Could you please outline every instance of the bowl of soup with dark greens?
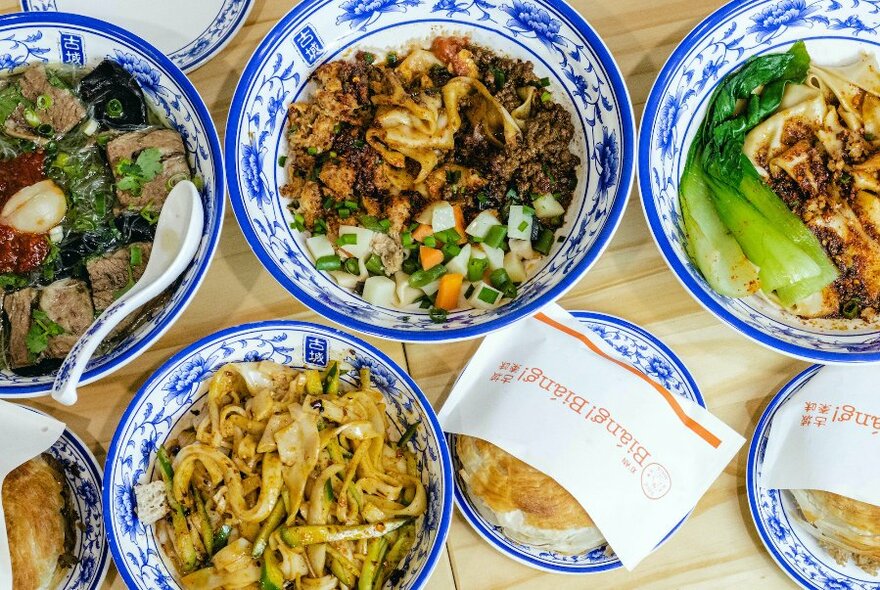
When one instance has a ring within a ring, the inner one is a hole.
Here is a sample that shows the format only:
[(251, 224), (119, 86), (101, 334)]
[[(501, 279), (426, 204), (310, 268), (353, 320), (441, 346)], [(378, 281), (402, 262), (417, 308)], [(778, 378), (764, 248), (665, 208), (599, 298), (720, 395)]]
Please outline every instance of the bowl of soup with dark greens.
[[(199, 95), (177, 68), (142, 40), (99, 21), (63, 15), (0, 17), (0, 289), (0, 395), (38, 394), (48, 391), (56, 370), (77, 340), (101, 312), (136, 283), (149, 261), (159, 213), (170, 191), (179, 181), (192, 180), (202, 193), (207, 217), (203, 242), (196, 258), (180, 280), (156, 299), (130, 315), (109, 336), (90, 365), (85, 378), (92, 381), (119, 366), (146, 347), (168, 327), (192, 297), (216, 245), (222, 213), (222, 179), (216, 133)], [(4, 29), (9, 27), (14, 43), (2, 38)], [(76, 35), (68, 27), (77, 24)]]

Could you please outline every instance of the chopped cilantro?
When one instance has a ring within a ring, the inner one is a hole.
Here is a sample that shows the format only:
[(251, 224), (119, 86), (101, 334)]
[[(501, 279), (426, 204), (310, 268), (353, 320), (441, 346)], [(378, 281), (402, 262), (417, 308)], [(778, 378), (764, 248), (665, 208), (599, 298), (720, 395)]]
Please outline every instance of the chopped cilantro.
[(62, 327), (50, 319), (45, 312), (39, 309), (32, 310), (32, 322), (30, 327), (26, 336), (26, 346), (29, 352), (34, 358), (41, 354), (48, 346), (49, 338), (63, 334), (65, 332)]
[(118, 178), (117, 189), (139, 195), (145, 184), (153, 180), (163, 169), (160, 150), (156, 148), (147, 148), (140, 153), (135, 162), (126, 158), (119, 161), (114, 168)]

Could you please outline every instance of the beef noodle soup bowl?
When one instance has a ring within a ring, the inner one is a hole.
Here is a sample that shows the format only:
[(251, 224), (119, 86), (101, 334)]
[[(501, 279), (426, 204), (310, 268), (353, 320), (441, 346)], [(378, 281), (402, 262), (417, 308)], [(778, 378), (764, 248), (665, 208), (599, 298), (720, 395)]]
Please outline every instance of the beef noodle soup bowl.
[(30, 396), (48, 393), (60, 362), (96, 316), (137, 281), (149, 259), (159, 212), (171, 188), (180, 180), (193, 180), (202, 195), (206, 218), (204, 235), (195, 258), (179, 280), (161, 296), (125, 320), (106, 341), (88, 367), (83, 380), (92, 382), (125, 364), (167, 330), (193, 297), (216, 247), (223, 210), (224, 181), (216, 132), (202, 99), (184, 75), (166, 57), (139, 38), (102, 21), (63, 14), (0, 16), (0, 284), (4, 290), (0, 302), (0, 396)]
[(405, 341), (444, 341), (481, 336), (533, 312), (571, 288), (597, 259), (618, 225), (632, 181), (633, 113), (618, 67), (592, 28), (566, 4), (537, 1), (487, 4), (443, 2), (319, 3), (306, 0), (280, 21), (253, 55), (236, 90), (226, 132), (226, 162), (233, 208), (250, 246), (274, 277), (305, 305), (346, 327), (386, 338)]

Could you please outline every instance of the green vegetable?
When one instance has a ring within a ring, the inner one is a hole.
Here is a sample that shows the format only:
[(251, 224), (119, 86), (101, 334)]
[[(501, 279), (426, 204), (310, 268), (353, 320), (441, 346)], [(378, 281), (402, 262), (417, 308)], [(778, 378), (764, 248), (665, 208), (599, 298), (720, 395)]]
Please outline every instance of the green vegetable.
[(447, 268), (442, 264), (439, 264), (427, 270), (419, 270), (412, 274), (409, 279), (409, 285), (414, 288), (421, 288), (437, 280), (444, 274), (447, 272)]
[(200, 529), (200, 535), (208, 556), (214, 555), (213, 541), (214, 537), (206, 507), (200, 492), (193, 486), (190, 491), (195, 499), (199, 519)]
[(254, 541), (252, 548), (252, 557), (257, 558), (262, 556), (268, 546), (269, 537), (280, 525), (287, 514), (284, 503), (279, 496), (270, 514), (262, 524), (258, 534)]
[(490, 70), (493, 76), (493, 80), (497, 88), (503, 87), (506, 82), (506, 75), (504, 71), (496, 67), (492, 67)]
[(862, 307), (860, 299), (856, 297), (848, 300), (841, 305), (841, 315), (848, 319), (853, 319), (859, 316)]
[(195, 569), (197, 562), (197, 557), (188, 526), (183, 506), (175, 500), (172, 492), (174, 475), (170, 460), (164, 447), (160, 445), (157, 451), (157, 464), (162, 477), (165, 483), (167, 499), (172, 510), (172, 523), (174, 531), (174, 543), (177, 554), (181, 562), (183, 573), (187, 573)]
[(318, 148), (314, 147), (308, 147), (307, 149), (307, 153), (312, 156), (313, 156), (317, 155), (319, 151)]
[(837, 270), (814, 235), (803, 223), (764, 182), (742, 150), (747, 133), (778, 109), (788, 83), (801, 83), (805, 78), (811, 61), (802, 42), (798, 42), (786, 53), (758, 56), (748, 60), (742, 68), (725, 79), (712, 95), (705, 118), (691, 147), (681, 180), (679, 195), (688, 252), (711, 287), (725, 296), (742, 297), (754, 292), (758, 286), (767, 293), (774, 292), (786, 307), (818, 291), (838, 277)]
[(351, 233), (346, 234), (341, 234), (337, 239), (337, 245), (341, 246), (350, 245), (357, 245), (357, 234)]
[(318, 258), (316, 262), (316, 269), (322, 271), (331, 271), (340, 270), (342, 267), (342, 263), (341, 258), (337, 255), (331, 255)]
[(489, 304), (493, 304), (497, 301), (500, 294), (498, 292), (488, 288), (483, 287), (477, 297), (482, 301)]
[(553, 243), (554, 233), (551, 229), (543, 228), (538, 237), (533, 244), (533, 249), (538, 252), (544, 255), (550, 254), (549, 253)]
[(37, 97), (36, 104), (37, 108), (41, 110), (47, 110), (52, 107), (53, 103), (53, 99), (50, 95), (42, 94)]
[(274, 551), (269, 551), (264, 554), (263, 564), (261, 570), (260, 586), (261, 590), (283, 590), (285, 583), (285, 579), (276, 555)]
[(490, 272), (489, 278), (491, 285), (504, 294), (507, 298), (515, 298), (517, 291), (516, 287), (509, 276), (507, 272), (503, 267)]
[(360, 266), (359, 261), (356, 257), (351, 257), (346, 259), (343, 265), (344, 270), (350, 274), (357, 276), (361, 275), (360, 274)]
[(280, 155), (277, 162), (279, 167), (284, 167), (288, 158), (286, 155)]
[(343, 562), (339, 559), (334, 557), (330, 563), (330, 569), (332, 574), (343, 584), (348, 588), (352, 588), (356, 582), (356, 579), (354, 575), (344, 567)]
[(367, 552), (367, 556), (363, 564), (361, 574), (358, 580), (358, 590), (373, 590), (373, 587), (377, 572), (382, 562), (388, 547), (388, 543), (386, 538), (383, 536), (371, 540), (368, 546)]
[(490, 228), (484, 238), (483, 242), (489, 246), (496, 248), (500, 247), (507, 234), (507, 227), (503, 225), (495, 225)]
[(468, 263), (467, 276), (467, 280), (471, 282), (475, 282), (481, 279), (488, 265), (488, 260), (485, 258), (471, 258)]
[(423, 244), (428, 247), (434, 248), (437, 244), (437, 238), (433, 236), (426, 236), (423, 240)]
[(444, 309), (432, 306), (429, 310), (429, 319), (434, 323), (444, 323), (446, 320), (448, 315), (448, 311)]
[(163, 170), (162, 155), (158, 148), (148, 148), (140, 152), (135, 162), (128, 159), (122, 159), (115, 165), (115, 171), (118, 177), (117, 184), (117, 189), (136, 195), (140, 194), (145, 184), (153, 180)]
[(387, 233), (390, 227), (390, 221), (386, 219), (380, 220), (371, 215), (363, 215), (359, 217), (360, 224), (365, 228), (380, 233)]
[(212, 543), (214, 553), (216, 553), (227, 545), (232, 528), (230, 525), (223, 525), (215, 531), (213, 536)]
[(408, 425), (397, 443), (398, 448), (402, 448), (412, 439), (415, 434), (420, 423), (420, 421), (417, 421), (412, 424)]
[(332, 360), (328, 365), (322, 375), (323, 388), (323, 393), (333, 395), (339, 394), (340, 379), (338, 361)]
[(687, 247), (690, 255), (711, 287), (720, 294), (731, 297), (744, 297), (754, 292), (758, 285), (758, 273), (756, 268), (746, 257), (738, 243), (719, 217), (712, 200), (712, 196), (699, 166), (686, 165), (680, 186), (680, 197), (684, 227), (688, 238)]
[(130, 265), (135, 266), (142, 264), (142, 250), (140, 246), (136, 245), (132, 245), (130, 248)]
[(34, 308), (32, 312), (31, 319), (31, 325), (26, 336), (26, 346), (30, 354), (34, 357), (39, 356), (48, 346), (48, 342), (51, 337), (62, 335), (66, 332), (60, 325), (50, 319), (46, 313), (42, 310)]
[(110, 118), (115, 119), (122, 117), (124, 113), (123, 105), (119, 99), (114, 98), (109, 101), (106, 105), (105, 109), (106, 113)]
[(545, 91), (541, 94), (540, 99), (542, 103), (546, 103), (550, 101), (552, 99), (552, 95), (549, 91)]
[(368, 272), (374, 275), (385, 275), (385, 270), (381, 260), (381, 257), (375, 254), (371, 254), (366, 260), (364, 264), (365, 267)]
[(386, 64), (390, 66), (394, 66), (398, 59), (398, 55), (394, 52), (389, 52), (386, 56)]
[(18, 84), (12, 84), (0, 90), (0, 124), (4, 124), (6, 120), (15, 110), (19, 104), (23, 104), (27, 105), (30, 103), (24, 97), (21, 92)]
[(550, 81), (549, 77), (544, 77), (539, 80), (539, 86), (542, 87), (546, 87), (550, 85)]

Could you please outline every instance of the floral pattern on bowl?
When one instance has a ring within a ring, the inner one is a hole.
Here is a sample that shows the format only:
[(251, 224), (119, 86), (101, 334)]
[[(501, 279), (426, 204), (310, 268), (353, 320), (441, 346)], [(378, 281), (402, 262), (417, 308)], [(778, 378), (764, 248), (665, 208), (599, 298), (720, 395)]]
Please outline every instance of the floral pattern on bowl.
[(773, 418), (784, 403), (795, 394), (822, 368), (818, 365), (814, 365), (793, 378), (774, 396), (760, 418), (751, 442), (747, 461), (746, 488), (751, 515), (760, 537), (771, 556), (785, 573), (801, 587), (810, 590), (880, 590), (880, 575), (871, 576), (851, 563), (844, 566), (837, 563), (801, 525), (795, 523), (790, 516), (798, 508), (788, 493), (775, 489), (768, 489), (762, 485), (762, 467)]
[[(306, 305), (339, 324), (370, 334), (403, 341), (453, 340), (479, 336), (526, 316), (562, 295), (588, 270), (606, 246), (619, 223), (631, 185), (633, 173), (634, 129), (631, 104), (621, 75), (610, 53), (590, 26), (567, 4), (545, 0), (391, 0), (323, 2), (304, 0), (274, 27), (250, 60), (234, 96), (227, 128), (225, 147), (232, 205), (246, 238), (263, 264), (283, 286)], [(517, 299), (493, 311), (465, 310), (450, 313), (446, 323), (434, 324), (425, 310), (401, 310), (368, 305), (359, 296), (338, 286), (329, 276), (315, 270), (304, 246), (304, 237), (290, 227), (292, 218), (277, 190), (286, 180), (278, 159), (286, 153), (283, 137), (287, 104), (308, 95), (308, 75), (321, 63), (349, 56), (356, 47), (378, 51), (404, 48), (410, 43), (443, 33), (469, 35), (474, 41), (515, 57), (533, 61), (538, 76), (548, 76), (557, 99), (572, 113), (575, 126), (575, 151), (583, 158), (575, 204), (570, 209), (562, 232), (563, 242), (556, 244), (542, 267), (522, 285)]]
[[(695, 382), (687, 369), (679, 358), (657, 338), (643, 329), (617, 317), (593, 312), (573, 311), (572, 315), (588, 330), (604, 342), (606, 353), (628, 363), (664, 386), (668, 391), (705, 407), (705, 403)], [(569, 555), (517, 542), (506, 536), (501, 528), (492, 524), (481, 515), (467, 496), (466, 490), (460, 474), (461, 465), (456, 452), (456, 434), (446, 434), (451, 454), (455, 485), (455, 502), (466, 520), (482, 538), (503, 554), (527, 566), (552, 573), (579, 574), (598, 573), (622, 567), (621, 562), (606, 545), (578, 555)], [(663, 540), (661, 544), (676, 532), (687, 517), (684, 517)]]
[(721, 296), (710, 288), (686, 253), (678, 199), (678, 184), (688, 147), (703, 116), (709, 96), (724, 77), (753, 55), (786, 50), (795, 41), (804, 39), (818, 61), (846, 63), (856, 58), (861, 50), (877, 52), (877, 30), (880, 26), (880, 3), (874, 0), (750, 0), (729, 3), (705, 19), (682, 42), (662, 69), (646, 104), (639, 139), (639, 182), (645, 214), (652, 233), (666, 262), (695, 299), (725, 323), (758, 343), (793, 357), (825, 363), (867, 362), (880, 360), (880, 328), (866, 324), (848, 329), (827, 320), (802, 320), (784, 311), (764, 297), (733, 299)]
[(448, 531), (452, 506), (452, 482), (448, 450), (433, 410), (413, 380), (388, 357), (365, 342), (334, 329), (300, 322), (271, 321), (243, 325), (213, 334), (187, 347), (160, 367), (136, 394), (119, 424), (108, 452), (103, 498), (108, 539), (115, 563), (128, 587), (134, 590), (181, 589), (170, 563), (158, 545), (152, 528), (141, 524), (134, 511), (133, 485), (152, 480), (154, 466), (151, 460), (157, 445), (164, 441), (193, 406), (201, 404), (206, 393), (200, 384), (222, 365), (231, 362), (270, 360), (290, 366), (322, 368), (331, 360), (340, 360), (348, 369), (340, 378), (351, 385), (357, 384), (359, 367), (370, 366), (374, 384), (385, 396), (389, 421), (402, 434), (406, 425), (420, 421), (423, 427), (416, 430), (413, 443), (420, 453), (419, 467), (428, 497), (428, 510), (421, 523), (414, 546), (401, 566), (404, 575), (397, 588), (409, 590), (422, 587), (436, 564)]
[[(149, 98), (182, 135), (194, 172), (204, 180), (203, 198), (206, 220), (202, 241), (194, 260), (184, 274), (169, 301), (154, 317), (125, 338), (109, 353), (95, 358), (90, 362), (83, 377), (83, 383), (95, 381), (129, 362), (159, 338), (185, 309), (201, 282), (218, 243), (224, 208), (225, 182), (218, 138), (211, 118), (200, 96), (185, 75), (163, 55), (142, 40), (114, 26), (90, 18), (61, 13), (29, 13), (0, 16), (0, 74), (37, 62), (94, 66), (106, 57), (116, 60), (135, 77)], [(26, 397), (48, 394), (55, 376), (25, 377), (0, 370), (0, 397)]]

